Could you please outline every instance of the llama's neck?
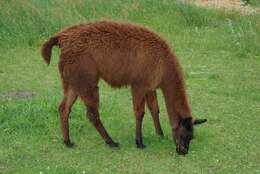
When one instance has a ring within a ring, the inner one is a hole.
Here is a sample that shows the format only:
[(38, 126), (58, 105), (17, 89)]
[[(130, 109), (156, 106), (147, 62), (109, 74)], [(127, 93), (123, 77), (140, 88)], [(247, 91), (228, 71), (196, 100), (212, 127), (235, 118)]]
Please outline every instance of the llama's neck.
[(174, 62), (167, 63), (166, 68), (167, 66), (165, 73), (162, 85), (162, 89), (166, 104), (167, 111), (171, 122), (172, 127), (175, 128), (178, 126), (178, 121), (180, 118), (184, 118), (191, 117), (191, 113), (189, 105), (185, 88), (185, 86), (181, 69), (177, 60), (174, 60)]

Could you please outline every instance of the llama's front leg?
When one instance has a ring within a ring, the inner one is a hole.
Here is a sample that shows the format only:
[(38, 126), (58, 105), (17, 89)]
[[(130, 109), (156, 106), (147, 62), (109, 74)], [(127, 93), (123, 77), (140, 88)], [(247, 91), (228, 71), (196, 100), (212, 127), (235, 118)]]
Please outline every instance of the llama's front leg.
[(144, 91), (141, 89), (132, 87), (132, 88), (133, 106), (135, 115), (136, 123), (136, 142), (137, 148), (142, 148), (140, 149), (147, 147), (143, 144), (142, 135), (142, 123), (144, 115), (145, 97)]
[(100, 119), (100, 116), (98, 110), (99, 102), (99, 98), (98, 89), (96, 88), (93, 90), (89, 91), (81, 96), (81, 97), (85, 104), (87, 108), (87, 116), (90, 121), (99, 133), (105, 142), (107, 144), (111, 147), (118, 147), (119, 145), (118, 143), (114, 142), (107, 132), (102, 123)]
[(159, 109), (156, 93), (156, 91), (151, 91), (146, 94), (146, 102), (149, 109), (151, 113), (153, 120), (156, 133), (158, 135), (162, 137), (163, 137), (163, 132), (160, 124), (159, 115)]

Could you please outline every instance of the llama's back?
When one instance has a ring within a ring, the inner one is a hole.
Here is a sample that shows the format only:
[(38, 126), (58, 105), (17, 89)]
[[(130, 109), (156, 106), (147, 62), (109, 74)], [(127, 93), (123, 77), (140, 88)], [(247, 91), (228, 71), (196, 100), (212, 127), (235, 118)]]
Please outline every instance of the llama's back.
[(61, 59), (67, 60), (80, 61), (80, 66), (84, 66), (93, 70), (93, 65), (97, 72), (97, 74), (111, 85), (117, 87), (118, 87), (135, 83), (140, 83), (141, 85), (145, 85), (150, 88), (155, 88), (160, 82), (163, 72), (163, 63), (170, 53), (170, 50), (167, 44), (159, 36), (145, 28), (138, 26), (127, 24), (123, 24), (103, 21), (94, 23), (82, 24), (71, 27), (59, 33), (59, 45), (61, 49)]

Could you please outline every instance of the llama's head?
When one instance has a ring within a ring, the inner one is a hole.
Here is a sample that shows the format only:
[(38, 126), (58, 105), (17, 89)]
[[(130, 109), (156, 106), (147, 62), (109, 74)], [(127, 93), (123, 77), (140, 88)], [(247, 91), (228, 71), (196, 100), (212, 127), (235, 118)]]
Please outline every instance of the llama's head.
[(193, 120), (190, 116), (189, 118), (180, 118), (179, 122), (178, 127), (173, 130), (173, 134), (176, 145), (176, 152), (181, 155), (184, 155), (188, 153), (190, 141), (192, 140), (193, 136), (193, 125), (199, 124), (203, 123), (207, 121), (206, 119), (197, 119)]

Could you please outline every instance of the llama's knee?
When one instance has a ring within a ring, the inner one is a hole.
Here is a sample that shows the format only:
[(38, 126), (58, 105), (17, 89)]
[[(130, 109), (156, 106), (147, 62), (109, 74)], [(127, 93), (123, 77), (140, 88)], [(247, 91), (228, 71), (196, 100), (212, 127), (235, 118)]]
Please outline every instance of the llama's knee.
[(98, 125), (100, 121), (99, 116), (98, 114), (92, 111), (87, 111), (87, 115), (86, 113), (87, 117), (91, 123), (95, 126), (97, 126)]
[(136, 119), (138, 121), (142, 121), (145, 113), (143, 110), (138, 110), (140, 111), (135, 111)]
[(151, 114), (154, 115), (159, 115), (159, 108), (158, 108), (151, 110)]
[(59, 106), (58, 109), (59, 113), (62, 114), (63, 113), (65, 109), (65, 105), (63, 101)]
[(64, 115), (66, 115), (70, 113), (71, 109), (71, 108), (66, 106), (65, 102), (63, 102), (59, 105), (58, 110), (59, 112), (61, 117)]
[(148, 104), (148, 108), (149, 108), (151, 114), (154, 115), (159, 114), (159, 107), (157, 103), (146, 103)]

